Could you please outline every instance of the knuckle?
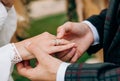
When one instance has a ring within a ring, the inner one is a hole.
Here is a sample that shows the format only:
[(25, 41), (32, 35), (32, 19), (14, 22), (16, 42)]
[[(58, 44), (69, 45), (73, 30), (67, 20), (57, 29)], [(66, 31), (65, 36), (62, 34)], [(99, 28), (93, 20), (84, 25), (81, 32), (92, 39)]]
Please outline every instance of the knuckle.
[(32, 50), (37, 46), (35, 44), (31, 44), (27, 47), (31, 50)]
[(73, 26), (73, 22), (68, 22), (66, 23), (65, 24), (66, 28), (70, 29), (68, 30), (70, 31), (71, 30)]
[(49, 36), (50, 34), (51, 33), (45, 32), (44, 31), (43, 35)]
[(47, 32), (43, 33), (44, 35), (43, 36), (47, 38), (55, 38), (55, 36)]
[(50, 34), (48, 32), (44, 32), (44, 34)]
[(68, 21), (70, 22), (66, 22), (66, 25), (71, 27), (72, 26), (72, 22)]
[(64, 24), (69, 24), (73, 23), (69, 21)]
[(50, 54), (53, 53), (55, 49), (51, 48), (46, 51), (49, 55)]

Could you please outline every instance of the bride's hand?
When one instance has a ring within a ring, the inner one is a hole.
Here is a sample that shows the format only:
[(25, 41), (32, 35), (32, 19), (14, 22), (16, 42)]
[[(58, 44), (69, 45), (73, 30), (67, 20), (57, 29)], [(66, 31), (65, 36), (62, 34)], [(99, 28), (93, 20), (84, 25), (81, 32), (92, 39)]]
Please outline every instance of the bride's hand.
[(34, 58), (34, 55), (29, 52), (25, 49), (25, 46), (29, 45), (29, 47), (32, 47), (33, 45), (37, 47), (35, 48), (38, 48), (44, 52), (44, 53), (49, 54), (54, 54), (54, 53), (62, 51), (73, 48), (74, 46), (75, 48), (75, 43), (70, 43), (69, 41), (62, 39), (56, 39), (56, 37), (55, 36), (50, 34), (46, 32), (44, 33), (43, 33), (37, 36), (30, 38), (18, 43), (15, 43), (15, 45), (23, 59), (24, 60), (28, 60)]

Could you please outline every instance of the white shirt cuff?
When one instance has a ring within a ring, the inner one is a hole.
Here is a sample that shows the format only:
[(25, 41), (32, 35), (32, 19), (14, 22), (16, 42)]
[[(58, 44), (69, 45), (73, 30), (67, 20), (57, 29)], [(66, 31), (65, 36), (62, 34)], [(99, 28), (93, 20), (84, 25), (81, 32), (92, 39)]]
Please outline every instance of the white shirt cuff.
[(100, 44), (99, 43), (99, 36), (97, 30), (93, 24), (88, 21), (85, 21), (81, 22), (87, 24), (90, 28), (93, 34), (94, 38), (94, 43), (92, 45)]
[(68, 63), (65, 62), (61, 63), (61, 64), (58, 70), (56, 78), (56, 81), (65, 81), (64, 78), (65, 78), (65, 74), (67, 67), (72, 63)]

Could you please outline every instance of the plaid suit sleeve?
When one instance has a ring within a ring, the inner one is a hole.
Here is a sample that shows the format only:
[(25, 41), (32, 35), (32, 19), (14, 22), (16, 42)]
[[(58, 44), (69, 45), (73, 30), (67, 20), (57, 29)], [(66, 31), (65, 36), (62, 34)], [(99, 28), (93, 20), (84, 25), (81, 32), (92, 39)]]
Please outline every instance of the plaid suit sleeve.
[(103, 10), (99, 15), (94, 15), (87, 19), (87, 21), (91, 22), (96, 28), (98, 32), (100, 40), (99, 42), (101, 43), (94, 46), (92, 46), (88, 49), (88, 53), (95, 53), (96, 52), (103, 47), (103, 37), (104, 25), (107, 11), (107, 9)]
[(108, 63), (100, 63), (96, 64), (73, 64), (68, 67), (66, 73), (65, 77), (65, 81), (120, 81), (120, 66), (114, 64)]

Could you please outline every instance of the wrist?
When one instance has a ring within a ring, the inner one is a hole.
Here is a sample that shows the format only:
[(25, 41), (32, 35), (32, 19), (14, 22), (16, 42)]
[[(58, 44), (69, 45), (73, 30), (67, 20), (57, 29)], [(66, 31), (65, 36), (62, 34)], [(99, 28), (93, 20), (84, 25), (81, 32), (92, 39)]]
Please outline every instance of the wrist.
[(88, 24), (84, 23), (81, 23), (85, 29), (87, 33), (86, 32), (86, 37), (88, 37), (91, 45), (92, 43), (93, 45), (94, 40), (94, 36), (92, 31)]
[(57, 63), (56, 71), (55, 72), (54, 81), (57, 81), (57, 73), (61, 64), (62, 64), (62, 61), (59, 61), (61, 62)]
[(23, 60), (28, 60), (34, 58), (34, 56), (28, 51), (27, 50), (25, 47), (25, 41), (20, 41), (22, 42), (14, 43), (14, 44), (19, 53)]
[[(54, 66), (48, 68), (48, 69), (50, 71), (46, 72), (51, 74), (48, 76), (50, 76), (48, 80), (55, 81), (57, 81), (57, 74), (60, 66), (63, 62), (60, 60), (56, 59), (56, 62), (50, 64)], [(51, 68), (51, 69), (50, 70), (50, 68)], [(54, 69), (53, 70), (53, 68), (54, 68)]]
[(92, 44), (93, 45), (99, 44), (99, 35), (97, 30), (95, 26), (90, 22), (85, 20), (86, 21), (81, 22), (87, 24), (90, 29), (92, 32), (94, 40)]

